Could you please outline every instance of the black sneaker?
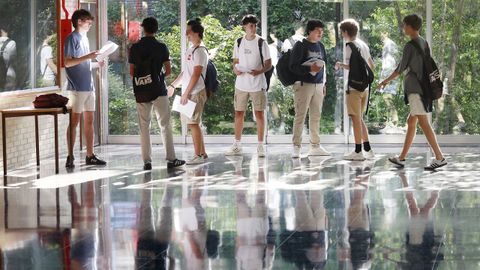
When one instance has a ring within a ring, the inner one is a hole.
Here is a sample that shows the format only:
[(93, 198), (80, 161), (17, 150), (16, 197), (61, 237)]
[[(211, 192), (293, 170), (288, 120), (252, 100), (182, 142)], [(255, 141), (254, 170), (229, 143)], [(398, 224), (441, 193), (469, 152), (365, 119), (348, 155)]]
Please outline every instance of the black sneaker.
[(186, 162), (184, 160), (174, 159), (176, 160), (168, 161), (167, 164), (167, 168), (172, 168), (181, 166), (185, 164)]
[(143, 169), (146, 170), (152, 170), (152, 165), (149, 161), (148, 163), (145, 163)]
[(87, 155), (86, 160), (86, 164), (89, 165), (104, 165), (108, 164), (104, 161), (100, 159), (94, 154), (91, 155), (93, 156), (88, 157)]
[(74, 157), (69, 155), (70, 156), (67, 156), (65, 167), (68, 168), (74, 168), (75, 166), (74, 161)]

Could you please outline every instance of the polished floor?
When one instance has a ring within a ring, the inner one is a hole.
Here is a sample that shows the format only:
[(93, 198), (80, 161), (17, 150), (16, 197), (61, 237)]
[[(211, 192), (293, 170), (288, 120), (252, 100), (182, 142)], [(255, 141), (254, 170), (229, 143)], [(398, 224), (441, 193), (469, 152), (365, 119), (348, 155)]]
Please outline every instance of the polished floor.
[[(256, 158), (254, 145), (244, 146), (244, 157), (227, 158), (222, 154), (229, 145), (206, 145), (210, 160), (204, 164), (167, 171), (162, 147), (154, 146), (153, 171), (143, 171), (139, 146), (107, 145), (95, 150), (108, 161), (108, 166), (99, 168), (82, 165), (82, 155), (77, 153), (76, 169), (68, 172), (62, 169), (59, 175), (53, 175), (53, 160), (42, 161), (40, 169), (31, 166), (10, 171), (1, 187), (0, 200), (0, 269), (250, 269), (254, 270), (269, 269), (480, 269), (480, 147), (444, 147), (449, 165), (435, 172), (423, 171), (431, 155), (426, 147), (413, 147), (405, 169), (398, 169), (388, 163), (387, 156), (399, 152), (398, 146), (376, 147), (377, 159), (361, 162), (342, 161), (341, 156), (347, 149), (342, 145), (326, 145), (327, 150), (334, 152), (331, 158), (304, 156), (300, 159), (290, 159), (291, 145), (268, 146), (266, 158)], [(176, 147), (179, 157), (188, 158), (192, 145)]]

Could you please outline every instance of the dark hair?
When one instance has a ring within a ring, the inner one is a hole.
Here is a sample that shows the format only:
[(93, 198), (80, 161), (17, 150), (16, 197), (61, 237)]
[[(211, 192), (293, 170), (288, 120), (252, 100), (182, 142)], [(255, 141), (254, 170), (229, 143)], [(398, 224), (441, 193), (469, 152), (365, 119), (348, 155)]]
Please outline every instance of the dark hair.
[(196, 18), (196, 19), (188, 21), (187, 26), (190, 26), (192, 31), (195, 33), (198, 33), (201, 39), (203, 39), (204, 29), (204, 28), (201, 23), (201, 20), (198, 18)]
[(343, 20), (340, 24), (339, 27), (342, 33), (343, 32), (347, 32), (348, 36), (351, 37), (356, 37), (358, 33), (359, 27), (359, 26), (358, 22), (353, 19), (345, 19), (347, 20)]
[(72, 22), (74, 28), (77, 28), (78, 24), (78, 20), (86, 20), (88, 19), (93, 20), (94, 18), (89, 11), (88, 11), (84, 9), (79, 9), (74, 12), (71, 18)]
[(421, 29), (422, 23), (422, 18), (420, 15), (416, 14), (410, 14), (412, 15), (408, 15), (403, 19), (403, 23), (410, 26), (411, 27), (415, 30), (418, 31)]
[(306, 29), (307, 35), (309, 35), (311, 31), (315, 30), (315, 28), (319, 28), (318, 27), (323, 29), (324, 27), (324, 23), (319, 20), (309, 20), (307, 23)]
[(155, 33), (158, 31), (158, 21), (153, 17), (148, 17), (143, 20), (141, 25), (146, 33), (154, 34)]
[(255, 24), (255, 25), (259, 22), (256, 16), (252, 14), (248, 14), (244, 16), (242, 20), (242, 25), (245, 25), (251, 23)]

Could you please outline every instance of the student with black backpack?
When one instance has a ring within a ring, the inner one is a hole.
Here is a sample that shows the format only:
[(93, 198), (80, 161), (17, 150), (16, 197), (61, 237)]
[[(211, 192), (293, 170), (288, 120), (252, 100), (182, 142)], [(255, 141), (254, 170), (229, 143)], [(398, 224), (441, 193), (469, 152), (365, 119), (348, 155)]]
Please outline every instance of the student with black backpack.
[(174, 89), (181, 84), (182, 88), (181, 104), (184, 105), (190, 100), (196, 103), (196, 106), (192, 118), (187, 118), (182, 115), (182, 122), (186, 122), (191, 130), (195, 154), (186, 164), (191, 165), (204, 163), (208, 157), (205, 150), (203, 134), (200, 127), (202, 116), (207, 98), (206, 82), (207, 82), (208, 51), (202, 41), (204, 32), (204, 28), (201, 23), (200, 19), (188, 20), (186, 34), (187, 38), (192, 45), (185, 53), (185, 68), (169, 87), (168, 91), (173, 94)]
[(247, 109), (248, 101), (252, 99), (252, 103), (257, 125), (257, 134), (258, 140), (257, 153), (259, 157), (265, 157), (264, 143), (265, 121), (264, 112), (267, 106), (268, 75), (271, 76), (272, 68), (272, 62), (269, 49), (267, 42), (256, 34), (258, 19), (252, 14), (244, 16), (242, 20), (242, 24), (246, 34), (237, 40), (234, 46), (233, 59), (233, 70), (237, 77), (235, 83), (234, 103), (235, 117), (235, 140), (232, 146), (226, 153), (227, 156), (242, 155), (241, 139), (243, 128), (245, 112)]
[[(136, 102), (140, 133), (142, 158), (144, 162), (144, 170), (152, 170), (150, 131), (152, 108), (155, 112), (162, 135), (163, 144), (165, 148), (167, 163), (167, 168), (172, 168), (184, 165), (186, 161), (177, 159), (175, 154), (173, 140), (172, 130), (170, 122), (170, 108), (164, 79), (171, 74), (171, 69), (169, 51), (166, 45), (156, 40), (155, 34), (158, 30), (158, 21), (152, 17), (148, 17), (143, 20), (142, 25), (144, 32), (144, 37), (137, 43), (132, 46), (129, 53), (130, 73), (132, 77), (134, 91)], [(163, 67), (166, 72), (161, 72)]]
[[(405, 103), (410, 106), (410, 113), (407, 120), (408, 127), (401, 155), (390, 157), (389, 161), (402, 168), (405, 166), (405, 159), (415, 137), (417, 122), (419, 123), (426, 138), (435, 155), (435, 160), (429, 165), (425, 167), (425, 170), (434, 170), (448, 164), (442, 153), (437, 141), (436, 136), (428, 119), (428, 115), (432, 110), (432, 101), (439, 96), (434, 94), (431, 88), (425, 85), (430, 83), (423, 74), (427, 72), (425, 68), (426, 60), (426, 55), (430, 56), (428, 44), (423, 37), (419, 34), (422, 24), (422, 18), (416, 14), (406, 16), (403, 20), (403, 32), (411, 38), (404, 48), (402, 58), (396, 70), (387, 78), (379, 84), (379, 89), (383, 89), (387, 84), (399, 76), (402, 72), (407, 71), (404, 82)], [(435, 77), (434, 82), (439, 81)]]
[(10, 38), (9, 38), (6, 26), (0, 25), (0, 92), (12, 90), (15, 90), (16, 86), (16, 75), (15, 64), (17, 55), (16, 42)]
[[(341, 68), (349, 70), (346, 100), (347, 111), (352, 121), (355, 143), (355, 149), (350, 153), (344, 156), (344, 159), (349, 160), (362, 161), (367, 158), (374, 159), (374, 154), (370, 147), (368, 130), (363, 119), (363, 117), (368, 107), (368, 103), (371, 83), (373, 82), (373, 61), (370, 54), (369, 48), (365, 42), (357, 38), (359, 27), (358, 22), (352, 19), (346, 19), (340, 23), (339, 27), (346, 44), (345, 56), (347, 63), (336, 62), (335, 69)], [(364, 151), (362, 154), (362, 140)]]
[(326, 71), (325, 66), (327, 61), (325, 47), (320, 41), (323, 35), (324, 24), (318, 20), (309, 20), (306, 27), (307, 37), (303, 40), (296, 43), (293, 48), (289, 57), (289, 71), (293, 75), (295, 82), (293, 86), (294, 96), (295, 115), (293, 131), (293, 149), (292, 158), (299, 158), (301, 150), (302, 136), (305, 119), (308, 111), (309, 117), (310, 149), (308, 153), (309, 156), (322, 156), (331, 155), (320, 144), (320, 138), (319, 134), (320, 128), (320, 123), (323, 101), (326, 94)]

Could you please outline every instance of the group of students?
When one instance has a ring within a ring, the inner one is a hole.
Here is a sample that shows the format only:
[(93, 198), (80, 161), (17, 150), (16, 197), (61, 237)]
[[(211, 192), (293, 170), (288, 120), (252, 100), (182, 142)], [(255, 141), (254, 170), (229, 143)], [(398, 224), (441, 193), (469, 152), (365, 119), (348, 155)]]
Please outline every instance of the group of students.
[[(208, 158), (205, 147), (201, 124), (204, 107), (207, 100), (206, 79), (209, 56), (208, 51), (203, 42), (204, 28), (199, 19), (187, 21), (186, 36), (191, 45), (185, 53), (184, 68), (178, 77), (167, 87), (164, 80), (171, 74), (170, 54), (167, 46), (155, 38), (155, 34), (158, 30), (158, 22), (153, 16), (144, 19), (141, 25), (145, 35), (129, 49), (130, 72), (134, 86), (134, 93), (136, 99), (144, 169), (148, 170), (152, 168), (150, 133), (151, 111), (155, 111), (165, 147), (168, 168), (204, 163)], [(306, 38), (294, 45), (291, 52), (289, 68), (299, 80), (293, 84), (295, 113), (293, 132), (293, 149), (292, 158), (299, 158), (301, 154), (302, 135), (305, 119), (309, 113), (310, 144), (308, 156), (320, 156), (331, 155), (320, 144), (319, 130), (323, 101), (326, 94), (326, 74), (327, 56), (322, 40), (324, 25), (320, 20), (309, 20), (306, 26)], [(235, 141), (225, 155), (243, 155), (241, 140), (245, 113), (249, 101), (251, 99), (256, 120), (258, 141), (257, 152), (259, 157), (265, 157), (264, 135), (268, 85), (265, 73), (272, 70), (272, 61), (267, 43), (256, 34), (258, 19), (253, 15), (245, 15), (241, 21), (245, 34), (234, 43), (232, 70), (236, 74), (234, 99), (235, 123)], [(404, 86), (406, 104), (410, 106), (410, 114), (407, 121), (408, 128), (402, 152), (399, 156), (390, 157), (389, 161), (400, 167), (405, 167), (405, 159), (416, 133), (416, 126), (418, 121), (435, 155), (435, 160), (424, 169), (433, 170), (447, 164), (428, 119), (428, 114), (431, 110), (431, 101), (425, 100), (419, 80), (423, 70), (422, 56), (411, 43), (407, 43), (404, 48), (403, 56), (396, 70), (379, 85), (380, 90), (406, 70)], [(65, 53), (67, 76), (72, 93), (74, 113), (73, 122), (75, 128), (81, 112), (86, 111), (85, 132), (93, 132), (93, 122), (88, 120), (91, 114), (93, 120), (94, 101), (93, 82), (91, 78), (91, 59), (95, 58), (97, 52), (89, 53), (86, 34), (91, 24), (92, 17), (87, 10), (77, 10), (71, 18), (75, 30), (65, 41)], [(356, 148), (343, 159), (360, 161), (375, 158), (370, 144), (368, 130), (363, 119), (368, 103), (369, 88), (361, 90), (348, 86), (346, 101), (348, 114), (352, 120)], [(181, 84), (181, 104), (185, 104), (190, 100), (197, 103), (192, 117), (188, 118), (182, 115), (182, 121), (186, 122), (191, 132), (194, 146), (194, 156), (188, 161), (177, 159), (175, 153), (170, 118), (169, 98)], [(359, 24), (354, 19), (346, 19), (340, 23), (339, 27), (346, 46), (346, 63), (335, 62), (335, 69), (350, 69), (350, 59), (353, 53), (359, 53), (373, 71), (373, 61), (366, 43), (358, 38)], [(428, 49), (427, 42), (418, 34), (423, 23), (420, 16), (415, 14), (404, 17), (404, 33), (424, 49)], [(106, 163), (93, 155), (93, 140), (87, 135), (87, 164), (105, 165)], [(141, 72), (146, 62), (153, 70), (154, 79)], [(158, 84), (154, 91), (142, 91), (142, 86), (151, 83)], [(73, 154), (69, 152), (66, 167), (73, 167)], [(314, 64), (305, 65), (306, 61)], [(79, 78), (83, 78), (78, 85)]]

